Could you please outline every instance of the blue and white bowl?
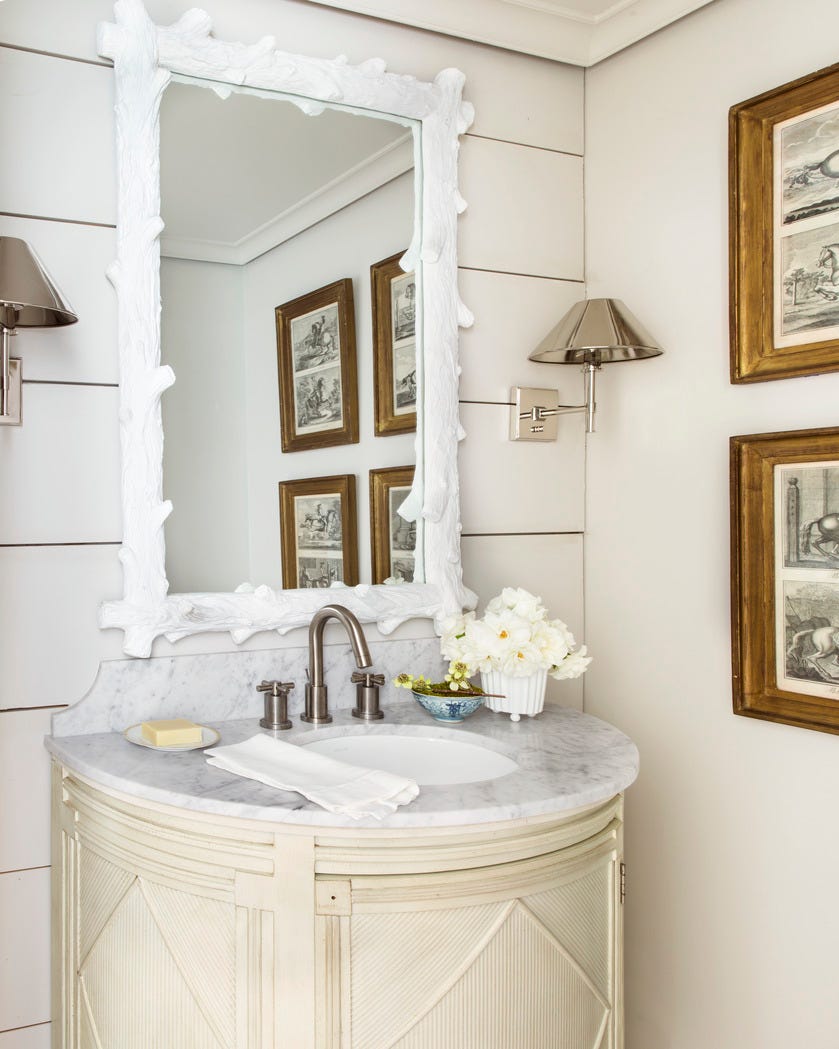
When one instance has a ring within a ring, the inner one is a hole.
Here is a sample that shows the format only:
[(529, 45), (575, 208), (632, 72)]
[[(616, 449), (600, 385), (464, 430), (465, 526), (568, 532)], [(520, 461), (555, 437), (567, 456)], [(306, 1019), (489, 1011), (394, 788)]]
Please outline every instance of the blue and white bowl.
[(450, 724), (462, 722), (466, 717), (474, 713), (484, 702), (484, 696), (470, 696), (462, 695), (452, 692), (451, 697), (445, 696), (431, 695), (413, 691), (414, 699), (435, 719), (441, 722)]

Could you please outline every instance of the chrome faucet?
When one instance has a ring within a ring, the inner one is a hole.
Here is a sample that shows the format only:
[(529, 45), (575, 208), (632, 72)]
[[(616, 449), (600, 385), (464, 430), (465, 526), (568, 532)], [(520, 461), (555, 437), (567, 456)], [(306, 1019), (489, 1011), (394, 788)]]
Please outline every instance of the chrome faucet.
[(305, 688), (305, 711), (301, 716), (302, 721), (318, 725), (327, 724), (333, 720), (328, 712), (327, 697), (327, 688), (323, 682), (323, 635), (326, 623), (331, 618), (337, 619), (344, 627), (350, 640), (358, 669), (372, 666), (372, 662), (366, 639), (359, 621), (350, 610), (340, 605), (327, 605), (318, 610), (312, 618), (309, 628), (309, 679)]

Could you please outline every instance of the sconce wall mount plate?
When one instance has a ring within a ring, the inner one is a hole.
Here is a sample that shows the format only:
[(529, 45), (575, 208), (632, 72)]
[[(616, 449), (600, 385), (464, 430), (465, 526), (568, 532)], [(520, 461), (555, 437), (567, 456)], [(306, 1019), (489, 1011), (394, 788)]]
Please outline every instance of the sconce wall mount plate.
[(22, 422), (22, 375), (21, 362), (19, 358), (9, 358), (9, 381), (7, 415), (0, 415), (0, 425), (13, 426), (20, 426)]

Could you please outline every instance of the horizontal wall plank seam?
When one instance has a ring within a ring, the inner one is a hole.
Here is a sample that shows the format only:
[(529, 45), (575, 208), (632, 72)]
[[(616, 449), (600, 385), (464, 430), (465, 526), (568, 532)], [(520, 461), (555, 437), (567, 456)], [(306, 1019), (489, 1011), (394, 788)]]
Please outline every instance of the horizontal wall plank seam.
[(63, 541), (41, 542), (28, 543), (24, 542), (14, 543), (0, 543), (0, 549), (30, 548), (53, 547), (68, 547), (107, 546), (122, 545), (122, 540), (114, 540), (78, 541)]
[(545, 531), (511, 532), (471, 533), (463, 532), (460, 538), (473, 538), (506, 537), (555, 536), (567, 535), (576, 536), (584, 536), (583, 530), (566, 530), (564, 531)]
[(480, 267), (459, 265), (457, 269), (464, 271), (488, 273), (554, 281), (575, 284), (583, 285), (585, 282), (583, 278), (574, 278), (532, 273), (525, 273), (517, 271), (509, 271)]
[(87, 59), (70, 55), (38, 49), (4, 42), (0, 42), (0, 47), (21, 52), (33, 54), (69, 61), (101, 67), (104, 67), (109, 69), (113, 67), (112, 62), (104, 60), (99, 60)]
[(49, 705), (29, 707), (5, 708), (0, 708), (0, 714), (24, 712), (28, 712), (36, 710), (53, 710), (66, 709), (70, 704), (51, 704)]
[(509, 139), (475, 133), (471, 132), (467, 132), (463, 137), (477, 139), (520, 147), (529, 149), (538, 150), (555, 154), (572, 157), (583, 160), (583, 154), (572, 151), (559, 149), (551, 147), (538, 145)]
[(39, 221), (43, 221), (77, 225), (109, 229), (116, 229), (116, 225), (111, 223), (105, 223), (79, 219), (63, 218), (55, 216), (50, 216), (0, 211), (0, 217), (4, 217)]
[(98, 387), (103, 388), (111, 388), (115, 389), (119, 388), (119, 383), (113, 382), (99, 382), (75, 380), (23, 379), (22, 380), (23, 385), (41, 385), (64, 386)]
[(45, 1020), (33, 1024), (25, 1025), (21, 1027), (8, 1028), (0, 1029), (0, 1034), (7, 1034), (34, 1028), (40, 1026), (49, 1026), (51, 1022), (50, 1020)]

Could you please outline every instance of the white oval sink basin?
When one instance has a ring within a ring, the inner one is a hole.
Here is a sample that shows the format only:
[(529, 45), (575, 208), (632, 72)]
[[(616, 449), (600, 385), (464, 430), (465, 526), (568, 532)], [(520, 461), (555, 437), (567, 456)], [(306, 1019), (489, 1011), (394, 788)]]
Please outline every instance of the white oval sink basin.
[(382, 770), (413, 779), (420, 785), (443, 785), (476, 782), (498, 778), (517, 770), (517, 763), (505, 755), (475, 743), (465, 742), (459, 738), (449, 739), (434, 737), (383, 734), (378, 736), (368, 735), (331, 737), (303, 744), (316, 753), (349, 763)]

